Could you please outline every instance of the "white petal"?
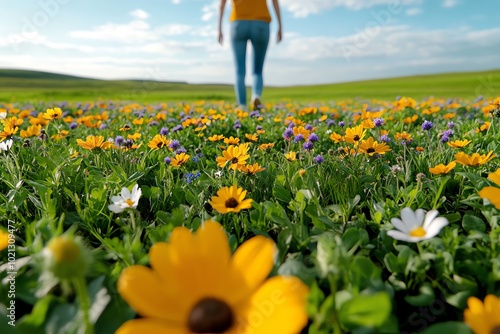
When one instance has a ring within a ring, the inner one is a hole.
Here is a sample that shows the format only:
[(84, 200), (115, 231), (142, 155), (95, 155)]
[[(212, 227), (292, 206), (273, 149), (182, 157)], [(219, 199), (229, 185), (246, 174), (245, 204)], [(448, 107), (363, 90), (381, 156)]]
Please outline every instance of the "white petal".
[(424, 223), (422, 227), (427, 231), (432, 222), (436, 216), (440, 213), (436, 210), (432, 210), (428, 212), (427, 212)]
[(409, 234), (410, 230), (399, 218), (392, 218), (391, 221), (392, 225), (399, 230), (407, 234)]
[(429, 226), (426, 230), (426, 232), (425, 239), (429, 239), (435, 237), (440, 231), (443, 227), (449, 224), (448, 220), (446, 218), (442, 217), (438, 217), (433, 220), (429, 225)]
[(410, 231), (414, 229), (416, 226), (420, 226), (418, 223), (416, 214), (415, 213), (411, 208), (407, 207), (403, 209), (402, 208), (401, 215), (402, 221)]
[(425, 211), (422, 209), (417, 209), (415, 212), (417, 224), (416, 226), (422, 226), (424, 221), (425, 215)]
[(112, 196), (111, 199), (112, 202), (116, 203), (116, 204), (124, 201), (124, 199), (120, 196)]
[(121, 213), (123, 210), (124, 209), (114, 204), (112, 204), (108, 206), (108, 208), (109, 210), (114, 212), (115, 213)]
[(129, 199), (131, 196), (131, 194), (129, 190), (127, 189), (129, 188), (123, 187), (121, 191), (121, 195), (124, 200)]
[(397, 240), (409, 242), (417, 242), (421, 240), (422, 240), (422, 238), (412, 237), (406, 234), (396, 230), (391, 230), (387, 232), (388, 235)]

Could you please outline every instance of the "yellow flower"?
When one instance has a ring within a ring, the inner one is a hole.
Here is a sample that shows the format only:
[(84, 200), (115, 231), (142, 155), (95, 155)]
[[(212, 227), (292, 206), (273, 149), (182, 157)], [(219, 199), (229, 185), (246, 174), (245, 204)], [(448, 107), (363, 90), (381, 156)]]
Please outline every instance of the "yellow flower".
[(331, 133), (329, 138), (335, 142), (336, 143), (342, 142), (346, 139), (341, 135), (336, 133), (336, 132), (332, 132), (334, 133)]
[(367, 130), (364, 129), (362, 124), (355, 127), (349, 128), (346, 129), (345, 140), (346, 142), (358, 144), (363, 139), (366, 134)]
[(256, 134), (245, 134), (245, 137), (249, 140), (253, 142), (257, 142), (258, 140), (258, 135)]
[(482, 125), (478, 128), (476, 129), (476, 133), (482, 132), (483, 131), (488, 130), (491, 124), (491, 122), (487, 121), (485, 121), (483, 125)]
[(214, 209), (223, 214), (231, 212), (238, 212), (244, 209), (247, 209), (251, 207), (252, 199), (245, 199), (247, 191), (237, 187), (238, 186), (234, 185), (230, 187), (225, 187), (217, 191), (217, 196), (213, 196), (209, 202)]
[(148, 147), (154, 150), (157, 150), (166, 147), (170, 144), (170, 140), (169, 140), (163, 135), (157, 134), (153, 139), (152, 138), (148, 144)]
[(266, 150), (274, 147), (274, 143), (264, 143), (266, 144), (262, 144), (257, 148), (260, 150)]
[(77, 139), (77, 144), (81, 147), (85, 149), (91, 150), (98, 149), (108, 149), (113, 146), (113, 143), (109, 142), (110, 141), (105, 141), (103, 136), (99, 136), (89, 135), (84, 142), (82, 139)]
[(412, 140), (411, 135), (405, 131), (401, 132), (397, 132), (395, 136), (395, 139), (399, 141), (401, 141), (408, 142)]
[(7, 248), (9, 244), (9, 233), (0, 229), (0, 251)]
[(66, 137), (69, 133), (69, 131), (65, 130), (61, 130), (60, 132), (50, 137), (55, 140), (59, 140)]
[(55, 108), (51, 109), (47, 109), (45, 113), (42, 115), (44, 119), (49, 120), (59, 119), (62, 115), (62, 110), (59, 108)]
[(413, 115), (412, 117), (408, 117), (403, 120), (403, 123), (406, 124), (410, 124), (414, 122), (418, 119), (418, 115)]
[(257, 163), (256, 163), (252, 165), (245, 165), (240, 167), (239, 169), (240, 171), (251, 175), (255, 175), (257, 173), (265, 170), (266, 169), (262, 167)]
[(226, 137), (223, 135), (215, 135), (217, 134), (214, 135), (210, 137), (208, 137), (208, 141), (209, 140), (213, 142), (222, 140)]
[(89, 260), (85, 249), (82, 244), (80, 239), (75, 238), (71, 236), (59, 236), (51, 239), (43, 251), (46, 265), (49, 270), (57, 277), (61, 279), (70, 279), (83, 276), (87, 269)]
[(141, 134), (139, 133), (133, 133), (135, 134), (130, 134), (126, 137), (129, 139), (134, 140), (132, 141), (137, 141), (141, 136)]
[(468, 144), (472, 142), (469, 140), (457, 140), (449, 142), (448, 141), (447, 145), (453, 148), (462, 148), (468, 145)]
[[(297, 126), (293, 127), (293, 130), (294, 136), (302, 135), (302, 136), (306, 142), (307, 141), (311, 132), (312, 131), (308, 130), (303, 126), (299, 126), (297, 125), (299, 124), (295, 123)], [(295, 119), (294, 121), (296, 121)]]
[(292, 152), (294, 151), (287, 153), (286, 152), (285, 157), (286, 159), (291, 162), (296, 160), (296, 152)]
[(17, 127), (18, 126), (14, 127), (9, 124), (6, 124), (2, 132), (0, 132), (0, 141), (11, 138), (14, 134), (16, 134), (19, 128)]
[(225, 144), (230, 145), (235, 145), (239, 144), (240, 140), (239, 138), (235, 138), (232, 136), (228, 137), (230, 138), (225, 138), (224, 141)]
[(10, 125), (12, 127), (18, 127), (23, 124), (24, 120), (22, 118), (18, 118), (15, 116), (14, 116), (7, 119), (2, 119), (1, 122), (4, 126)]
[(127, 124), (126, 123), (125, 125), (118, 130), (122, 131), (128, 131), (132, 128)]
[(448, 165), (440, 164), (434, 167), (429, 168), (429, 172), (436, 175), (445, 174), (446, 174), (455, 168), (456, 164), (454, 161), (452, 163), (451, 161)]
[(373, 137), (371, 137), (366, 140), (363, 140), (359, 147), (360, 152), (373, 156), (375, 154), (384, 154), (387, 152), (391, 151), (391, 148), (385, 143), (384, 142), (380, 143), (376, 142), (378, 141), (374, 141)]
[(144, 118), (139, 118), (141, 119), (134, 118), (136, 119), (133, 119), (132, 123), (135, 125), (142, 125), (144, 122)]
[(479, 166), (484, 164), (488, 162), (496, 156), (493, 152), (494, 151), (490, 151), (487, 155), (481, 155), (478, 153), (474, 153), (471, 155), (469, 155), (463, 152), (460, 152), (456, 154), (455, 155), (456, 162), (469, 166)]
[(490, 294), (485, 297), (484, 302), (475, 297), (469, 297), (467, 301), (468, 308), (464, 312), (464, 322), (472, 329), (475, 334), (494, 334), (500, 332), (500, 298)]
[(263, 236), (256, 236), (243, 243), (232, 255), (226, 233), (217, 222), (206, 221), (195, 234), (185, 227), (178, 227), (173, 230), (169, 243), (159, 242), (151, 247), (149, 254), (151, 268), (137, 265), (126, 268), (120, 275), (117, 286), (120, 294), (128, 304), (144, 318), (131, 320), (125, 323), (117, 330), (116, 334), (153, 333), (299, 333), (308, 321), (306, 310), (308, 289), (298, 278), (289, 276), (276, 276), (266, 280), (273, 267), (277, 249), (273, 241)]
[[(482, 188), (478, 193), (480, 197), (488, 199), (497, 209), (500, 209), (500, 188), (490, 186)], [(488, 178), (496, 184), (496, 185), (500, 186), (500, 168), (493, 173), (488, 174)]]
[(187, 154), (183, 152), (183, 153), (178, 154), (172, 159), (171, 164), (171, 165), (175, 167), (179, 167), (185, 164), (189, 160), (190, 156)]
[(246, 153), (248, 153), (248, 144), (242, 144), (238, 146), (230, 145), (227, 149), (222, 152), (222, 157), (216, 157), (217, 166), (223, 168), (230, 161), (230, 168), (234, 170), (242, 166), (246, 165), (246, 161), (250, 156)]
[(20, 135), (23, 138), (33, 137), (38, 136), (41, 132), (42, 127), (39, 123), (38, 125), (33, 125), (29, 127), (25, 130), (21, 130)]

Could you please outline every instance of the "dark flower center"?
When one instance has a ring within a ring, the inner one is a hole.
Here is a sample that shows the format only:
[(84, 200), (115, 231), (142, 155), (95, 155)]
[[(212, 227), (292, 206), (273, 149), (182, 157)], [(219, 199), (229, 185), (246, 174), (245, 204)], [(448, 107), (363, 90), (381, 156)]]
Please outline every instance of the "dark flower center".
[(239, 204), (237, 200), (233, 198), (229, 198), (231, 199), (226, 200), (225, 204), (226, 208), (236, 208), (238, 205)]
[(164, 145), (164, 143), (163, 142), (159, 142), (157, 145), (158, 148), (162, 148)]
[(367, 153), (374, 153), (375, 151), (375, 149), (373, 148), (368, 148), (367, 151)]
[(497, 326), (493, 328), (492, 329), (490, 333), (491, 334), (500, 334), (500, 326)]
[(236, 157), (235, 157), (231, 159), (231, 163), (233, 164), (237, 164), (239, 161), (240, 160)]
[(193, 333), (223, 333), (229, 330), (233, 324), (234, 318), (231, 308), (225, 302), (212, 298), (207, 298), (202, 300), (194, 307), (189, 316), (189, 320), (188, 324), (189, 330)]
[(359, 141), (360, 139), (361, 138), (357, 135), (356, 134), (353, 138), (354, 141)]

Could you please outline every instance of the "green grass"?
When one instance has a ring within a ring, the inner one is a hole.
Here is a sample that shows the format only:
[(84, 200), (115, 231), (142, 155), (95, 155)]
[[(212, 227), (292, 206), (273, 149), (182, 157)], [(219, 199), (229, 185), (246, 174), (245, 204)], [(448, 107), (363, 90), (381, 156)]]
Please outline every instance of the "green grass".
[[(147, 103), (168, 101), (219, 100), (234, 101), (234, 93), (232, 85), (214, 84), (190, 84), (179, 82), (165, 82), (130, 80), (99, 80), (42, 72), (0, 69), (0, 102), (33, 101), (82, 101), (99, 99), (104, 100), (131, 100)], [(443, 98), (458, 97), (469, 99), (481, 95), (492, 97), (500, 95), (500, 69), (481, 72), (470, 72), (415, 76), (323, 85), (280, 87), (266, 87), (263, 98), (267, 101), (278, 101), (284, 99), (290, 99), (297, 102), (326, 101), (334, 99), (344, 99), (357, 98), (393, 100), (396, 96), (408, 96), (418, 99), (430, 96)]]

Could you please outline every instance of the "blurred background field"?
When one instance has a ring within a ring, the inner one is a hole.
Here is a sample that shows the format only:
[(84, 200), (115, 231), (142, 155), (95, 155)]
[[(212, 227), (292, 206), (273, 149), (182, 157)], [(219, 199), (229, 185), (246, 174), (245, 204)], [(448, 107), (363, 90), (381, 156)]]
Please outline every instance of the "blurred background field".
[[(100, 80), (43, 72), (7, 69), (0, 69), (0, 102), (41, 101), (72, 101), (111, 100), (134, 101), (148, 103), (174, 101), (219, 100), (234, 102), (233, 86), (221, 84), (190, 84), (183, 82), (170, 82), (135, 80)], [(264, 100), (271, 102), (287, 99), (302, 103), (356, 98), (392, 100), (399, 96), (409, 96), (416, 99), (420, 99), (432, 96), (439, 98), (450, 98), (459, 97), (472, 100), (478, 96), (493, 97), (500, 95), (500, 69), (489, 71), (435, 74), (332, 84), (280, 87), (266, 87)]]

